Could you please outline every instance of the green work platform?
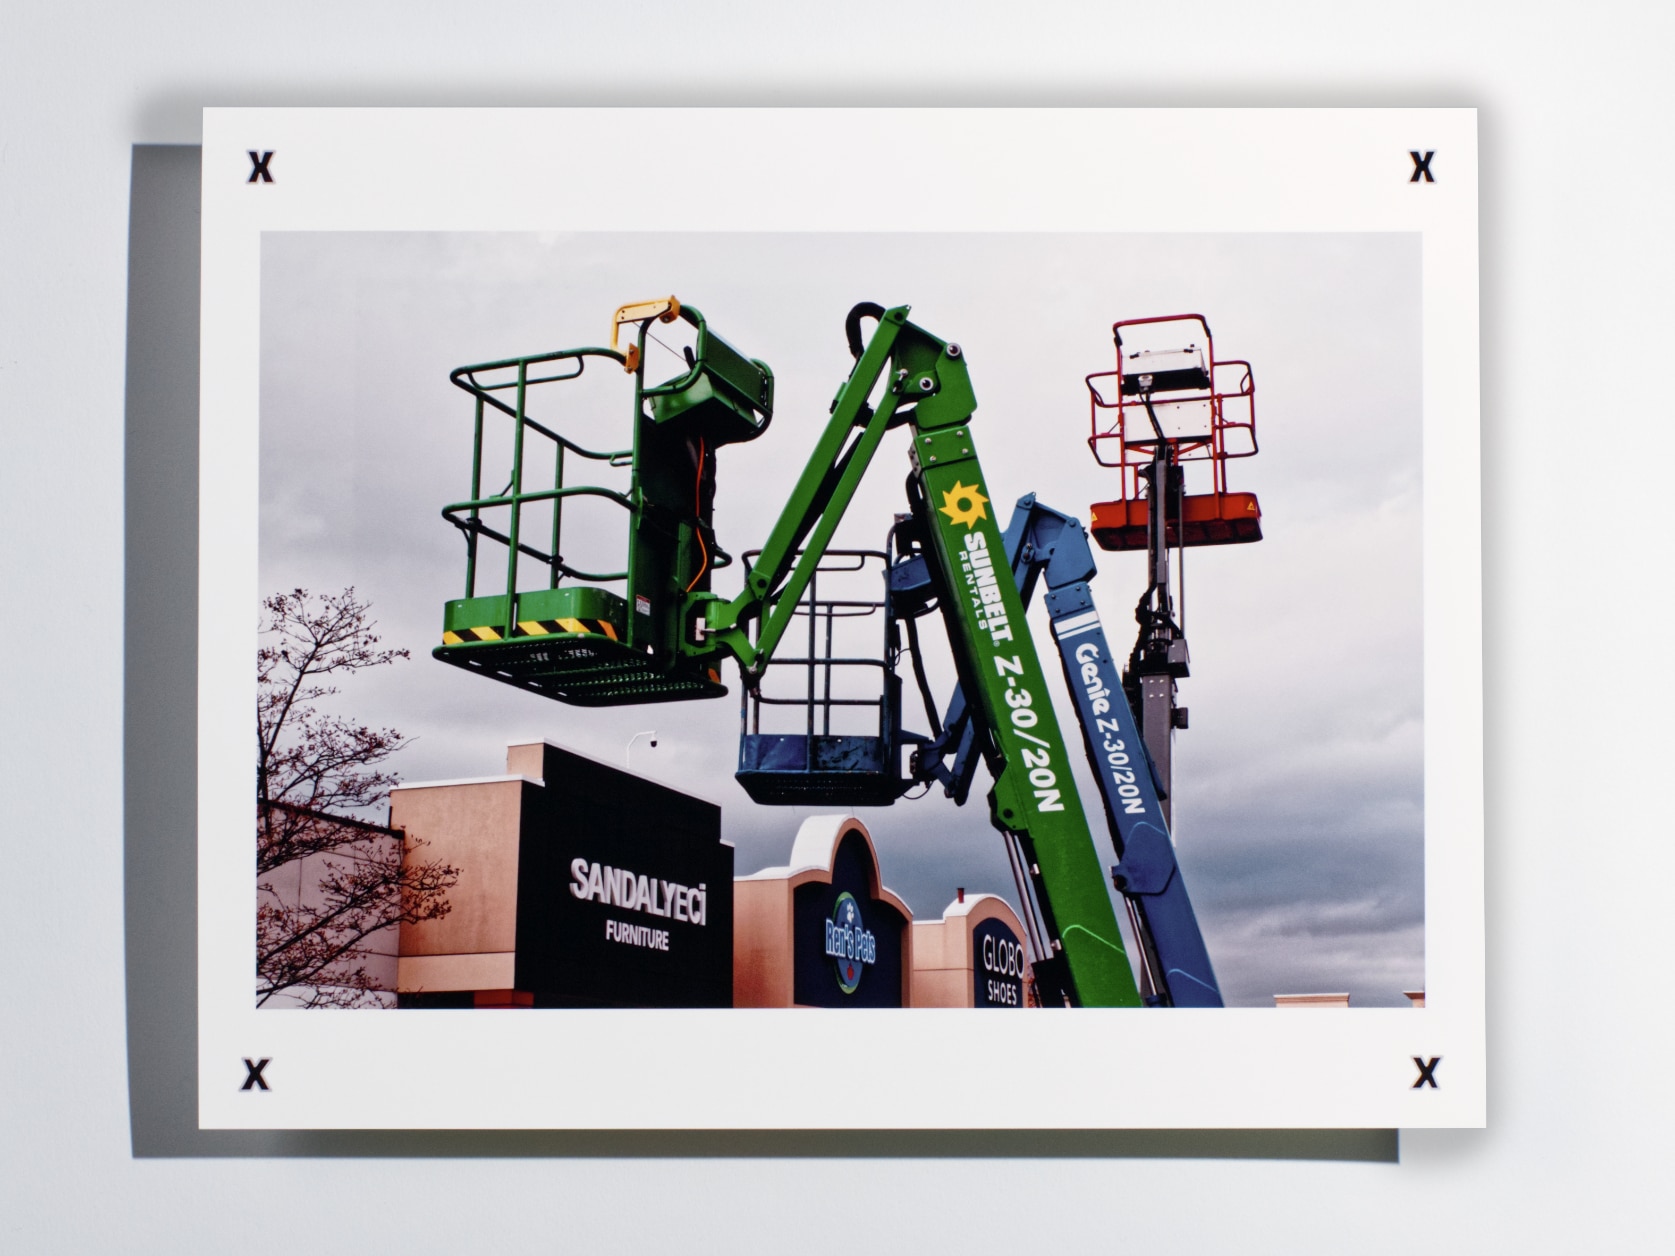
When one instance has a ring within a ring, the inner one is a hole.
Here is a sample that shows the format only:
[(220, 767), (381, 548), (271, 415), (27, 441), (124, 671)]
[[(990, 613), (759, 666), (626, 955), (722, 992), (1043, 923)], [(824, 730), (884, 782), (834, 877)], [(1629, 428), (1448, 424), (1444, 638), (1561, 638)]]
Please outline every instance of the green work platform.
[[(460, 367), (449, 378), (475, 399), (470, 496), (443, 507), (442, 515), (466, 540), (465, 597), (445, 603), (443, 641), (432, 654), (443, 661), (562, 702), (598, 706), (724, 696), (717, 669), (725, 650), (707, 643), (695, 602), (711, 598), (712, 575), (733, 561), (716, 540), (712, 520), (717, 448), (758, 437), (772, 418), (773, 374), (766, 364), (743, 355), (709, 329), (700, 311), (671, 297), (621, 306), (613, 319), (611, 348), (585, 347)], [(576, 416), (597, 433), (599, 397), (565, 388), (591, 365), (629, 381), (627, 437), (610, 448), (587, 448), (558, 430)], [(654, 342), (681, 363), (675, 377), (648, 385), (645, 358), (652, 325), (684, 322), (690, 343)], [(621, 509), (625, 557), (609, 571), (576, 562), (576, 551), (610, 552), (609, 522), (594, 511)], [(638, 329), (625, 353), (617, 348), (622, 329)], [(533, 572), (544, 588), (520, 588)], [(608, 475), (616, 484), (577, 482)], [(483, 545), (492, 559), (478, 570)]]
[(714, 669), (688, 661), (677, 662), (673, 668), (647, 650), (628, 644), (627, 606), (622, 597), (591, 585), (522, 592), (516, 595), (515, 614), (509, 614), (506, 595), (457, 599), (445, 603), (443, 643), (432, 651), (434, 658), (523, 689), (574, 704), (595, 706), (717, 697), (728, 692)]

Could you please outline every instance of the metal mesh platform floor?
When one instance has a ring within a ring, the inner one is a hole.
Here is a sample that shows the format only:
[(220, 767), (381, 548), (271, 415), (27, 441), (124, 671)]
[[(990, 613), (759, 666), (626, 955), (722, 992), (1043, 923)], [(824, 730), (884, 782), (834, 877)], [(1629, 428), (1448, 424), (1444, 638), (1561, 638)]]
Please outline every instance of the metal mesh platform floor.
[(720, 697), (728, 692), (713, 669), (697, 664), (671, 672), (662, 671), (649, 656), (599, 634), (548, 634), (541, 637), (444, 645), (433, 649), (433, 656), (441, 661), (572, 705), (607, 706)]

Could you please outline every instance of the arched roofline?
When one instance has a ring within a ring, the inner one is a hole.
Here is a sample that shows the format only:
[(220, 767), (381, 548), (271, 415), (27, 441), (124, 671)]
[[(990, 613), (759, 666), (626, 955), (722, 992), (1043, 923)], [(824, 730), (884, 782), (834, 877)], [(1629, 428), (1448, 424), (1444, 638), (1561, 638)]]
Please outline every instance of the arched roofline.
[(903, 899), (882, 883), (877, 848), (868, 827), (854, 815), (841, 814), (809, 817), (803, 821), (794, 840), (789, 863), (784, 866), (766, 868), (738, 880), (790, 880), (795, 886), (815, 882), (831, 884), (837, 848), (853, 833), (865, 843), (868, 854), (868, 891), (871, 898), (893, 906), (907, 920), (913, 920), (913, 914)]

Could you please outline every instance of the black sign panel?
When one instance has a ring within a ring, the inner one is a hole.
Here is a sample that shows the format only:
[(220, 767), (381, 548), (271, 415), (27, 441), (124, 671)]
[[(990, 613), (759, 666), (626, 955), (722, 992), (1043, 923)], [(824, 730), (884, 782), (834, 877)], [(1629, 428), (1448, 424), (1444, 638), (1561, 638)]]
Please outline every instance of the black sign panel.
[(973, 957), (974, 1006), (979, 1008), (992, 1007), (1020, 1008), (1024, 1006), (1024, 976), (1028, 969), (1024, 947), (1013, 930), (1000, 920), (990, 919), (977, 924), (972, 933)]
[(824, 1007), (901, 1007), (903, 1003), (903, 944), (907, 918), (883, 900), (873, 898), (871, 887), (877, 875), (867, 842), (853, 831), (841, 840), (834, 855), (832, 884), (806, 884), (793, 890), (793, 999), (796, 1004)]
[(697, 1007), (732, 1005), (733, 905), (733, 849), (720, 841), (720, 809), (712, 804), (547, 745), (544, 752), (544, 789), (527, 789), (519, 857), (515, 978), (517, 989), (532, 992), (537, 1006)]

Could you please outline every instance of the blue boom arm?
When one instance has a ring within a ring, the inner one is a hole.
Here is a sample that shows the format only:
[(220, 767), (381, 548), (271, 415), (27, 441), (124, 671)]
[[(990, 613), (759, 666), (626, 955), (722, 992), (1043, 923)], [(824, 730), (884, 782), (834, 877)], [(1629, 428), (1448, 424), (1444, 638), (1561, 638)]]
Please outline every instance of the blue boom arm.
[[(1158, 1004), (1185, 1007), (1224, 1006), (1208, 953), (1177, 861), (1160, 801), (1161, 790), (1122, 687), (1118, 658), (1109, 647), (1088, 583), (1097, 569), (1081, 522), (1042, 504), (1031, 493), (1020, 499), (1004, 536), (1006, 554), (1026, 608), (1038, 582), (1046, 585), (1045, 601), (1068, 686), (1074, 700), (1088, 758), (1097, 779), (1118, 861), (1112, 870), (1114, 883), (1123, 893), (1145, 966), (1143, 987)], [(943, 738), (921, 752), (916, 772), (937, 778), (959, 802), (967, 795), (978, 756), (962, 690), (956, 688), (945, 713)], [(916, 573), (906, 569), (893, 576), (901, 584), (916, 583)], [(954, 756), (946, 767), (938, 753)]]

